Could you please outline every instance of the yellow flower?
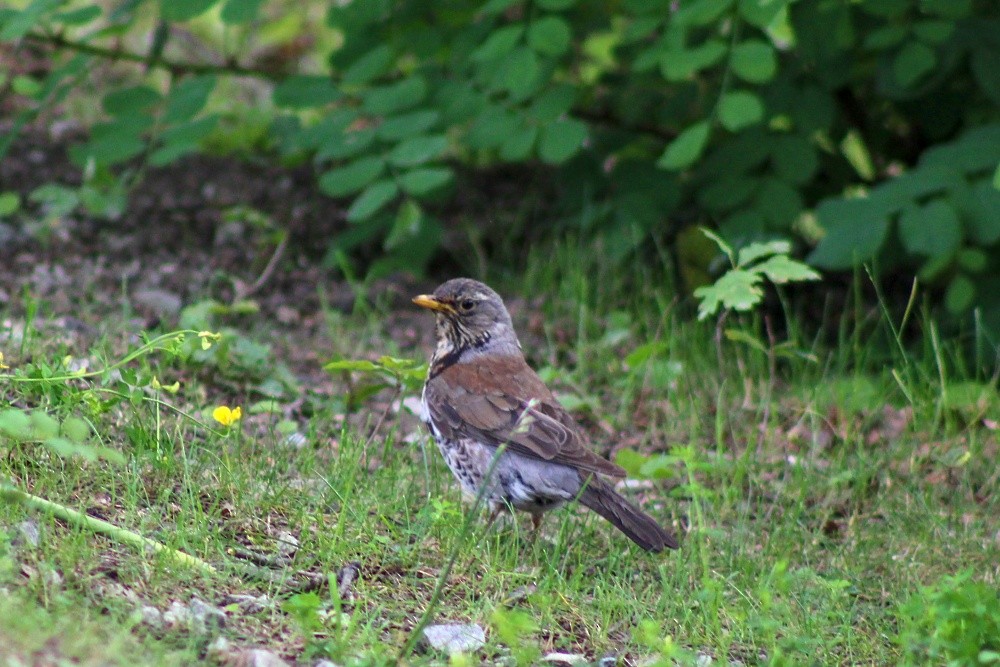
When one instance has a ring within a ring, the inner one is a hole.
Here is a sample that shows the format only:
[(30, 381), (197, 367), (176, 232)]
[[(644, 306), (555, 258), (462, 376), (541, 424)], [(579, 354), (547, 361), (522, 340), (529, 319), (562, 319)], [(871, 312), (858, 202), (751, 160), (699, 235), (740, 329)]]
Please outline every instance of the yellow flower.
[(7, 369), (9, 369), (9, 366), (4, 363), (4, 355), (1, 351), (0, 354), (0, 370)]
[(153, 376), (150, 385), (153, 389), (159, 390), (161, 389), (172, 394), (176, 394), (179, 390), (180, 386), (179, 381), (175, 381), (172, 385), (162, 385), (156, 376)]
[(200, 331), (197, 336), (201, 339), (201, 346), (204, 351), (210, 349), (213, 343), (221, 339), (221, 334), (209, 331)]
[(214, 409), (211, 416), (218, 422), (224, 426), (228, 427), (241, 418), (242, 414), (241, 408), (237, 407), (231, 410), (228, 406), (219, 406)]

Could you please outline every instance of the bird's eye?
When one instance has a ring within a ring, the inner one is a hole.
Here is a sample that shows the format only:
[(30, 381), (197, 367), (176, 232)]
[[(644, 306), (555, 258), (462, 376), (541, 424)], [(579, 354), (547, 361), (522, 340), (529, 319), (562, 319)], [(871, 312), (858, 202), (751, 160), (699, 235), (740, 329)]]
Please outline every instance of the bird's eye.
[(460, 306), (462, 310), (467, 311), (471, 310), (475, 304), (473, 300), (468, 299), (461, 302)]

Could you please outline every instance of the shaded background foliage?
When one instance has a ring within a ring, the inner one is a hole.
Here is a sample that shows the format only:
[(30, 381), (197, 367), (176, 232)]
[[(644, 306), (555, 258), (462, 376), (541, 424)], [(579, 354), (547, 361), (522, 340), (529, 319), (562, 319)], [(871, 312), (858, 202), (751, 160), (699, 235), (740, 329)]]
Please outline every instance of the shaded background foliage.
[[(147, 168), (168, 164), (194, 152), (244, 151), (278, 156), (286, 163), (312, 165), (319, 190), (347, 205), (325, 257), (329, 264), (373, 277), (397, 270), (422, 271), (442, 246), (442, 211), (462, 191), (455, 179), (494, 179), (498, 166), (522, 175), (523, 199), (510, 219), (478, 221), (509, 253), (528, 240), (574, 234), (616, 263), (651, 257), (649, 242), (669, 248), (688, 291), (704, 283), (718, 270), (718, 253), (696, 228), (709, 225), (736, 248), (757, 240), (790, 239), (811, 264), (830, 273), (868, 263), (882, 276), (921, 279), (955, 317), (977, 313), (980, 325), (1000, 332), (1000, 6), (988, 0), (865, 0), (852, 3), (815, 0), (624, 0), (613, 3), (555, 0), (428, 3), (402, 0), (289, 4), (275, 0), (133, 0), (105, 3), (30, 0), (0, 8), (0, 42), (14, 68), (2, 78), (9, 115), (0, 155), (29, 123), (73, 116), (87, 124), (87, 135), (70, 152), (85, 177), (79, 189), (53, 184), (31, 194), (33, 200), (115, 219)], [(6, 215), (16, 215), (17, 205), (7, 196)]]

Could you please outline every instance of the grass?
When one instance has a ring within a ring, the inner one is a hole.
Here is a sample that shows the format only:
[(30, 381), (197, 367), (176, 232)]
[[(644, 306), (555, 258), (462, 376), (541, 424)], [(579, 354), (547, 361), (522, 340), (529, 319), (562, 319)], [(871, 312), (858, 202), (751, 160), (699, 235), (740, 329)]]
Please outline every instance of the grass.
[[(236, 647), (264, 647), (305, 665), (325, 656), (339, 663), (443, 664), (446, 656), (409, 649), (411, 633), (425, 611), (433, 621), (474, 622), (487, 628), (487, 645), (468, 662), (510, 660), (526, 664), (554, 651), (637, 664), (652, 657), (695, 665), (699, 655), (745, 664), (887, 664), (911, 658), (900, 641), (898, 608), (928, 586), (962, 570), (995, 589), (1000, 553), (996, 467), (998, 406), (994, 384), (957, 363), (959, 345), (935, 333), (926, 349), (899, 346), (887, 313), (858, 310), (835, 350), (803, 339), (795, 312), (786, 315), (800, 355), (772, 356), (727, 339), (717, 354), (714, 324), (693, 324), (678, 314), (662, 275), (640, 266), (624, 277), (569, 247), (529, 261), (528, 275), (492, 281), (510, 300), (529, 359), (567, 401), (604, 454), (626, 448), (619, 461), (650, 481), (632, 493), (654, 516), (683, 535), (681, 551), (656, 556), (643, 553), (598, 518), (574, 507), (548, 516), (541, 537), (532, 543), (523, 516), (487, 530), (482, 520), (467, 522), (467, 504), (413, 416), (389, 403), (391, 389), (366, 396), (367, 376), (352, 374), (349, 388), (360, 404), (349, 412), (348, 384), (284, 355), (305, 345), (326, 358), (426, 357), (430, 348), (398, 334), (405, 325), (429, 331), (432, 323), (403, 305), (373, 303), (353, 314), (327, 313), (328, 339), (307, 340), (260, 317), (203, 323), (230, 331), (208, 352), (191, 336), (176, 356), (162, 352), (140, 356), (122, 368), (124, 385), (113, 376), (27, 383), (0, 379), (2, 405), (90, 421), (96, 442), (124, 455), (120, 464), (81, 458), (77, 442), (68, 450), (4, 438), (0, 477), (26, 492), (87, 513), (209, 562), (218, 573), (202, 571), (12, 502), (0, 505), (0, 653), (9, 664), (42, 664), (45, 655), (90, 664), (126, 664), (139, 654), (149, 663), (182, 664), (204, 659), (219, 634)], [(27, 304), (41, 314), (27, 325), (22, 312), (5, 314), (0, 346), (14, 372), (56, 376), (67, 354), (92, 368), (112, 365), (138, 346), (134, 334), (108, 318), (95, 338), (58, 340), (44, 304)], [(227, 612), (225, 627), (207, 632), (141, 622), (142, 605), (164, 610), (195, 596)], [(241, 405), (245, 417), (228, 430), (210, 420), (212, 407)], [(337, 577), (355, 563), (359, 575), (348, 589), (302, 584)], [(33, 547), (17, 536), (24, 521), (37, 523), (41, 541)], [(761, 322), (751, 318), (726, 325), (760, 338)], [(932, 332), (928, 316), (913, 316), (905, 334)], [(164, 385), (181, 381), (177, 395), (149, 386), (153, 375)], [(647, 353), (630, 368), (622, 360), (644, 345)]]

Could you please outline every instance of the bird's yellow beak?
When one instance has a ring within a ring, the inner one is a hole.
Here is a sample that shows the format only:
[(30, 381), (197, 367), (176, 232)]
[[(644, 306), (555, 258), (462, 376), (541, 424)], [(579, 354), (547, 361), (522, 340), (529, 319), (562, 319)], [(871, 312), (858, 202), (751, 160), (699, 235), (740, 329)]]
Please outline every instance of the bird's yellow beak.
[(421, 307), (429, 309), (434, 311), (448, 313), (455, 313), (454, 309), (449, 305), (437, 299), (431, 295), (418, 295), (412, 299), (413, 303)]

